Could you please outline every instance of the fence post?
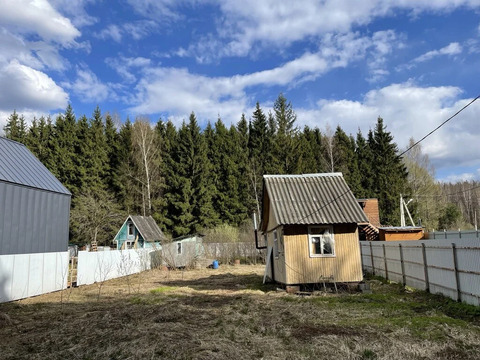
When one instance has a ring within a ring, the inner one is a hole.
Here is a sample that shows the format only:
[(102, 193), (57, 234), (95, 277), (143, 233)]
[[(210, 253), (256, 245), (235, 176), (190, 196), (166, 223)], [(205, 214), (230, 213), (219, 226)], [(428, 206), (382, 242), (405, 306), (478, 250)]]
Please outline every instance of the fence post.
[(374, 259), (373, 254), (372, 242), (370, 240), (370, 254), (371, 258), (372, 270), (372, 274), (375, 275)]
[(461, 302), (461, 293), (459, 277), (458, 266), (457, 254), (456, 245), (455, 243), (452, 243), (452, 249), (453, 263), (455, 279), (457, 295), (457, 301)]
[(400, 261), (401, 263), (402, 278), (402, 282), (405, 287), (406, 284), (405, 266), (404, 264), (403, 251), (402, 245), (403, 244), (399, 244)]
[(425, 291), (429, 292), (429, 286), (428, 267), (426, 254), (426, 250), (425, 243), (422, 243), (422, 252), (423, 258), (424, 268), (425, 286)]
[(385, 244), (382, 244), (383, 246), (384, 265), (385, 269), (385, 277), (388, 281), (388, 271), (387, 260)]

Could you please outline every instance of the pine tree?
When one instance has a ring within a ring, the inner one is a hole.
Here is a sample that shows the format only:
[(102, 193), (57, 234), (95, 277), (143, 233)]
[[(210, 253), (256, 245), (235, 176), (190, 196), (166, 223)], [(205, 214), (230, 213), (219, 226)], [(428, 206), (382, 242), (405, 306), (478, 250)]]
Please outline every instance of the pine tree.
[(252, 117), (249, 128), (249, 143), (248, 145), (250, 157), (249, 161), (250, 169), (249, 178), (251, 183), (253, 196), (252, 196), (255, 200), (258, 214), (260, 214), (261, 204), (261, 200), (260, 196), (262, 189), (262, 178), (268, 167), (268, 162), (270, 146), (269, 143), (267, 118), (260, 107), (260, 105), (257, 101), (255, 110)]
[(296, 135), (297, 133), (297, 128), (295, 127), (296, 115), (292, 107), (292, 105), (281, 93), (276, 100), (273, 107), (276, 124), (276, 135), (274, 143), (274, 157), (276, 158), (280, 165), (278, 173), (283, 174), (291, 174), (296, 172), (296, 159), (298, 156), (296, 148), (298, 144)]
[(383, 119), (379, 117), (371, 140), (369, 136), (369, 146), (373, 155), (373, 164), (372, 164), (374, 180), (374, 185), (376, 188), (375, 194), (379, 201), (381, 223), (387, 225), (398, 225), (400, 221), (399, 198), (400, 194), (405, 194), (408, 188), (407, 183), (407, 172), (403, 164), (402, 160), (398, 155), (398, 150), (397, 146), (393, 141), (393, 136), (387, 131), (383, 123)]
[(108, 112), (105, 117), (105, 129), (104, 127), (106, 144), (108, 163), (108, 170), (106, 176), (106, 182), (108, 189), (118, 196), (120, 189), (118, 186), (118, 181), (116, 178), (118, 174), (121, 164), (119, 155), (120, 151), (119, 135), (117, 131), (115, 123), (111, 115)]
[(114, 177), (114, 188), (118, 189), (119, 201), (128, 214), (140, 214), (140, 209), (135, 200), (136, 195), (135, 190), (135, 182), (130, 175), (132, 173), (134, 166), (132, 158), (133, 147), (132, 132), (132, 124), (129, 118), (127, 118), (120, 128), (118, 135), (118, 154), (117, 152), (119, 166)]
[(26, 122), (24, 116), (22, 115), (19, 116), (15, 109), (7, 120), (6, 124), (4, 128), (5, 137), (12, 140), (17, 141), (24, 144), (26, 140), (27, 130)]
[(342, 172), (347, 183), (355, 196), (359, 197), (359, 194), (362, 193), (360, 174), (358, 166), (358, 160), (355, 152), (356, 148), (355, 140), (351, 136), (349, 137), (342, 129), (338, 125), (334, 137), (334, 142), (336, 145), (335, 149), (336, 153), (337, 163), (336, 171)]
[(58, 115), (55, 122), (54, 129), (54, 135), (52, 143), (53, 147), (53, 156), (55, 159), (54, 173), (63, 185), (67, 187), (74, 196), (78, 194), (80, 187), (76, 163), (77, 155), (75, 151), (75, 147), (77, 140), (77, 130), (76, 119), (71, 105), (68, 105), (64, 115)]
[[(373, 184), (374, 178), (373, 170), (372, 166), (373, 162), (373, 155), (371, 149), (368, 145), (366, 140), (363, 136), (360, 129), (357, 134), (356, 141), (356, 155), (360, 177), (361, 184), (360, 191), (357, 196), (360, 198), (366, 198), (373, 197), (375, 193)], [(373, 132), (369, 137), (373, 138)]]

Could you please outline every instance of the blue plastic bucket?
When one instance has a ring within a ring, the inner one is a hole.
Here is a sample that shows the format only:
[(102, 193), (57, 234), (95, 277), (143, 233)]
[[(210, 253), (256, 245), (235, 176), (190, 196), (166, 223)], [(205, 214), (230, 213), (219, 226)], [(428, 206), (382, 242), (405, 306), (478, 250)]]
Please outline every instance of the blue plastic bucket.
[(218, 260), (214, 260), (212, 264), (213, 268), (214, 269), (218, 269), (219, 265)]

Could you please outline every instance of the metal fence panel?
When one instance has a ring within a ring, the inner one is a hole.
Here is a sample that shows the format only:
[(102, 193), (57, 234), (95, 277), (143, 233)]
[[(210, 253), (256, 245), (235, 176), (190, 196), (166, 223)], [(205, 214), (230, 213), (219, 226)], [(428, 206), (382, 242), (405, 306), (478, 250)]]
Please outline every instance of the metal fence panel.
[[(439, 293), (454, 299), (476, 305), (480, 304), (480, 255), (480, 242), (476, 239), (458, 238), (453, 242), (447, 239), (406, 242), (398, 242), (378, 243), (361, 242), (363, 269), (399, 282), (404, 282), (408, 285), (416, 288), (428, 290), (432, 293)], [(371, 256), (370, 249), (373, 249), (374, 268), (371, 267)], [(400, 248), (401, 244), (402, 258), (400, 254)]]
[(56, 252), (51, 253), (22, 254), (10, 255), (0, 255), (0, 302), (6, 302), (29, 297), (60, 290), (65, 289), (67, 285), (67, 281), (68, 265), (69, 261), (68, 252)]
[(151, 268), (151, 254), (154, 251), (147, 249), (130, 249), (128, 250), (118, 250), (95, 252), (79, 251), (78, 256), (77, 279), (77, 285), (87, 285), (137, 273)]

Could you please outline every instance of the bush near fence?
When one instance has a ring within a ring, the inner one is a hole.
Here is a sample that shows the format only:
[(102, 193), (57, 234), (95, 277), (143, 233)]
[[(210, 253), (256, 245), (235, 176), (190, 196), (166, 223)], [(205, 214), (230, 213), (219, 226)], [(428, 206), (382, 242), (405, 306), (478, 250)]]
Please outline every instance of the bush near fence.
[(232, 264), (235, 260), (239, 260), (245, 264), (265, 264), (265, 251), (256, 249), (254, 242), (226, 242), (224, 243), (204, 243), (205, 251), (207, 257), (214, 259), (226, 264)]
[(438, 293), (456, 300), (479, 306), (480, 302), (480, 251), (480, 241), (473, 239), (461, 239), (457, 238), (456, 241), (442, 240), (380, 242), (361, 241), (362, 264), (364, 271), (419, 289), (434, 293)]

